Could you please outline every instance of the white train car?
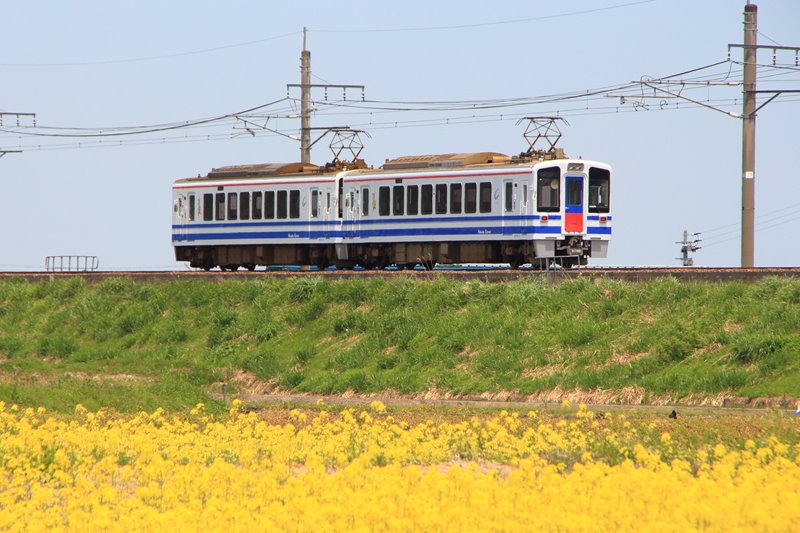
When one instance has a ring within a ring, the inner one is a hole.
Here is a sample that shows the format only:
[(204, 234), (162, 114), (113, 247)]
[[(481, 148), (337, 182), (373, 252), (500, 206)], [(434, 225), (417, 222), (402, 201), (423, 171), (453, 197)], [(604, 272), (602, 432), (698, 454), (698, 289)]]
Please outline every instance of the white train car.
[(601, 162), (567, 158), (558, 150), (539, 160), (523, 159), (490, 152), (403, 157), (386, 162), (381, 169), (356, 168), (349, 170), (295, 163), (227, 167), (213, 170), (208, 176), (176, 181), (173, 190), (173, 242), (177, 259), (198, 268), (253, 269), (258, 265), (307, 265), (349, 267), (359, 264), (366, 267), (433, 265), (437, 263), (509, 263), (514, 267), (527, 263), (544, 268), (553, 259), (567, 266), (585, 264), (589, 257), (606, 257), (611, 235), (610, 189), (612, 168)]

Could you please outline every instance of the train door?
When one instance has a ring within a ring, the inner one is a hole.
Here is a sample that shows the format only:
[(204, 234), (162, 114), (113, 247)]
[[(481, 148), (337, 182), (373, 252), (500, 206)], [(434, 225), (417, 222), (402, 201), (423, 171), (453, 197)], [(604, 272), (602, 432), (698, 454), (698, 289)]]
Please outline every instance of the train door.
[(355, 204), (356, 202), (356, 187), (351, 184), (345, 184), (340, 181), (340, 213), (342, 221), (342, 234), (344, 238), (351, 239), (355, 237), (358, 223), (358, 215)]
[(173, 207), (174, 213), (174, 223), (177, 227), (178, 240), (186, 240), (188, 232), (187, 221), (188, 223), (188, 206), (187, 197), (181, 193), (175, 198)]
[(333, 215), (333, 194), (331, 189), (329, 189), (320, 194), (325, 196), (320, 198), (322, 217), (322, 235), (326, 240), (332, 237), (332, 229), (331, 227)]
[(351, 222), (349, 227), (348, 238), (356, 238), (359, 233), (360, 227), (359, 195), (358, 187), (354, 184), (349, 187), (345, 203), (347, 210), (347, 215)]
[(505, 179), (503, 183), (503, 218), (504, 234), (519, 238), (525, 231), (526, 220), (524, 215), (527, 204), (524, 195), (527, 194), (527, 182), (523, 179)]
[(584, 207), (583, 203), (584, 187), (584, 178), (579, 176), (566, 176), (566, 183), (565, 220), (565, 233), (582, 233), (584, 230)]
[(323, 215), (323, 211), (321, 203), (321, 194), (319, 189), (315, 187), (310, 190), (310, 209), (309, 225), (308, 229), (309, 233), (309, 238), (314, 239), (320, 239), (324, 238), (324, 231), (321, 231), (321, 224)]
[(359, 210), (359, 221), (358, 235), (359, 237), (363, 236), (361, 225), (361, 221), (366, 221), (370, 215), (370, 191), (369, 187), (362, 186), (360, 189), (360, 195), (358, 195), (357, 209)]
[(343, 207), (344, 201), (344, 185), (343, 178), (339, 178), (337, 181), (336, 191), (336, 195), (334, 200), (336, 217), (337, 222), (341, 231), (339, 235), (344, 236), (346, 229), (344, 225), (344, 220), (345, 220)]

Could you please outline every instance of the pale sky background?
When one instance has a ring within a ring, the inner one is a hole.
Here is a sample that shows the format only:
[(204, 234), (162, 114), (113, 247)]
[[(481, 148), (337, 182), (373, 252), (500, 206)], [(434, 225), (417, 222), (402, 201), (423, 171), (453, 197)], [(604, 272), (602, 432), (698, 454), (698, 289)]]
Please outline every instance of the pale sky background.
[[(0, 54), (0, 111), (37, 113), (35, 129), (24, 116), (18, 129), (14, 117), (4, 117), (0, 141), (3, 150), (23, 149), (0, 159), (3, 207), (0, 211), (0, 270), (42, 270), (45, 256), (65, 254), (97, 255), (102, 269), (185, 269), (174, 260), (170, 239), (172, 181), (226, 165), (299, 160), (299, 143), (263, 130), (255, 137), (234, 129), (234, 118), (196, 127), (120, 137), (35, 137), (28, 134), (109, 134), (117, 128), (172, 124), (229, 114), (286, 98), (286, 83), (298, 83), (303, 26), (307, 26), (314, 83), (365, 84), (368, 108), (402, 108), (395, 112), (319, 104), (313, 127), (348, 125), (370, 131), (362, 156), (372, 166), (401, 155), (478, 151), (517, 154), (525, 148), (519, 116), (561, 114), (570, 121), (559, 144), (570, 155), (608, 162), (614, 167), (613, 196), (614, 232), (608, 258), (595, 265), (676, 265), (682, 231), (703, 232), (704, 248), (695, 254), (696, 265), (738, 266), (741, 201), (741, 121), (722, 113), (671, 99), (636, 99), (642, 88), (617, 88), (647, 76), (658, 79), (727, 60), (727, 44), (743, 42), (743, 0), (470, 1), (336, 2), (204, 1), (29, 1), (4, 4)], [(758, 113), (756, 150), (756, 266), (800, 266), (800, 171), (794, 157), (800, 148), (800, 94), (785, 94)], [(800, 45), (800, 1), (763, 0), (759, 6), (759, 44)], [(759, 50), (759, 89), (800, 89), (800, 72), (793, 52), (778, 52), (779, 69), (772, 68), (772, 51)], [(607, 88), (591, 98), (470, 110), (407, 110), (434, 107), (420, 102), (509, 100), (537, 101), (543, 96), (573, 94)], [(741, 112), (741, 86), (686, 87), (683, 94), (731, 112)], [(298, 112), (296, 102), (282, 101), (259, 112), (273, 115), (267, 126), (296, 136), (300, 120), (282, 117)], [(670, 80), (741, 81), (741, 64), (724, 63)], [(311, 158), (318, 165), (330, 160), (327, 138), (316, 145)], [(348, 107), (362, 97), (355, 90), (347, 95)], [(329, 91), (329, 103), (340, 103), (340, 91)], [(741, 49), (733, 49), (731, 59), (742, 62)]]

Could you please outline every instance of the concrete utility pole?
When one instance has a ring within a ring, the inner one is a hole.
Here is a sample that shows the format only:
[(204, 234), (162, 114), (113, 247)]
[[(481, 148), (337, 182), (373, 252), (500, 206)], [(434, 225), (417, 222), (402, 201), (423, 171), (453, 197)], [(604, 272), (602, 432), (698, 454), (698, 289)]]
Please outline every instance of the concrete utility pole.
[[(739, 47), (743, 48), (743, 109), (741, 117), (743, 122), (742, 139), (742, 213), (741, 236), (741, 267), (752, 269), (755, 265), (754, 253), (755, 211), (755, 136), (757, 112), (783, 93), (800, 93), (799, 90), (780, 89), (774, 90), (756, 90), (757, 64), (757, 50), (762, 49), (773, 49), (773, 64), (775, 64), (778, 51), (793, 51), (795, 55), (795, 66), (798, 66), (800, 47), (757, 44), (757, 5), (748, 2), (744, 10), (744, 41), (743, 45), (729, 44), (729, 56), (731, 48)], [(758, 106), (756, 99), (759, 94), (771, 94), (772, 96)]]
[[(762, 49), (771, 49), (773, 53), (772, 64), (777, 65), (777, 52), (795, 52), (794, 67), (800, 66), (800, 47), (773, 45), (757, 45), (757, 5), (748, 2), (744, 9), (744, 44), (728, 44), (728, 58), (730, 62), (731, 48), (743, 48), (743, 112), (739, 114), (687, 97), (680, 92), (674, 92), (661, 87), (665, 85), (683, 85), (687, 82), (681, 80), (677, 81), (665, 79), (659, 79), (635, 82), (652, 89), (654, 93), (659, 93), (682, 99), (703, 107), (711, 109), (742, 120), (742, 208), (741, 231), (741, 267), (746, 268), (755, 267), (754, 252), (755, 200), (755, 138), (756, 116), (759, 111), (782, 94), (800, 93), (800, 90), (782, 89), (756, 90), (757, 65), (757, 50)], [(761, 94), (772, 95), (758, 106), (756, 99)], [(726, 85), (726, 82), (719, 83), (707, 82), (707, 85)]]
[(743, 84), (743, 111), (742, 118), (743, 122), (742, 139), (742, 212), (741, 235), (741, 268), (754, 268), (755, 194), (755, 156), (756, 98), (757, 28), (757, 5), (748, 3), (744, 10), (744, 40), (743, 57), (744, 61)]
[(303, 27), (303, 49), (301, 53), (301, 82), (300, 86), (301, 90), (301, 163), (310, 163), (311, 141), (310, 121), (311, 107), (311, 52), (306, 49), (306, 44), (307, 28)]
[[(301, 134), (300, 138), (301, 144), (300, 150), (302, 163), (311, 163), (311, 147), (323, 136), (328, 132), (329, 128), (320, 128), (326, 131), (321, 137), (312, 142), (311, 137), (311, 131), (316, 128), (311, 128), (311, 116), (312, 110), (311, 89), (316, 88), (324, 88), (327, 100), (327, 90), (331, 88), (342, 89), (346, 97), (346, 89), (360, 89), (363, 101), (365, 85), (319, 84), (311, 84), (311, 53), (307, 48), (307, 28), (303, 27), (303, 48), (300, 59), (301, 84), (287, 84), (287, 97), (290, 88), (300, 88), (301, 94), (300, 102), (301, 106)], [(347, 128), (337, 127), (341, 129)]]

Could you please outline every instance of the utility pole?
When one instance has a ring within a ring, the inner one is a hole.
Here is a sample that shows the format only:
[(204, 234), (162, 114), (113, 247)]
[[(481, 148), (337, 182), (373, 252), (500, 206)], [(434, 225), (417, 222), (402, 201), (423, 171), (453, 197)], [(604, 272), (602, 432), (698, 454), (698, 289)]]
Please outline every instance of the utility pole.
[(744, 10), (743, 88), (742, 137), (742, 211), (741, 234), (741, 268), (754, 268), (755, 185), (755, 162), (756, 94), (757, 30), (757, 5), (748, 3)]
[[(757, 112), (780, 95), (786, 93), (800, 93), (800, 90), (779, 89), (775, 90), (756, 90), (757, 68), (757, 50), (762, 49), (773, 49), (773, 64), (775, 64), (778, 51), (793, 51), (795, 55), (795, 66), (798, 66), (800, 47), (764, 45), (757, 45), (757, 5), (748, 2), (744, 9), (744, 45), (728, 44), (730, 57), (730, 48), (743, 47), (743, 109), (741, 117), (743, 122), (742, 137), (742, 212), (741, 235), (741, 268), (751, 268), (755, 266), (754, 250), (755, 216), (755, 137)], [(772, 96), (758, 106), (756, 99), (759, 94), (771, 94)]]
[[(701, 239), (694, 239), (693, 241), (689, 241), (689, 235), (688, 230), (684, 230), (683, 235), (683, 240), (675, 243), (681, 245), (681, 256), (679, 259), (684, 267), (693, 266), (693, 259), (689, 257), (689, 253), (698, 251), (701, 247), (697, 245)], [(695, 233), (691, 236), (696, 236), (700, 234)]]
[(292, 88), (300, 88), (301, 96), (300, 102), (301, 106), (301, 135), (300, 139), (301, 163), (311, 163), (311, 148), (319, 139), (313, 142), (311, 140), (311, 117), (312, 110), (311, 89), (316, 88), (324, 88), (327, 100), (327, 91), (332, 88), (342, 89), (346, 99), (346, 89), (360, 89), (363, 101), (365, 85), (321, 84), (311, 84), (311, 53), (307, 48), (307, 28), (303, 27), (303, 48), (300, 59), (301, 80), (300, 84), (287, 84), (287, 93)]
[[(653, 98), (661, 98), (663, 94), (673, 98), (679, 98), (700, 106), (711, 109), (742, 120), (742, 208), (741, 231), (741, 268), (751, 268), (755, 266), (754, 254), (755, 186), (755, 130), (757, 113), (781, 94), (800, 93), (800, 90), (786, 89), (756, 90), (757, 66), (757, 50), (762, 49), (771, 49), (773, 53), (772, 64), (777, 65), (777, 51), (791, 51), (795, 54), (794, 67), (800, 66), (800, 47), (773, 45), (758, 45), (756, 37), (757, 33), (757, 5), (748, 2), (744, 9), (744, 44), (728, 44), (728, 60), (731, 61), (731, 48), (743, 48), (743, 109), (741, 115), (682, 95), (680, 89), (677, 93), (662, 87), (676, 85), (682, 88), (693, 81), (681, 80), (657, 79), (642, 81), (633, 81), (653, 90)], [(763, 94), (772, 95), (758, 106), (757, 97)], [(720, 83), (702, 82), (706, 85), (730, 85), (726, 82)]]
[(307, 28), (303, 27), (303, 49), (301, 53), (301, 156), (301, 163), (310, 163), (311, 142), (310, 135), (311, 93), (311, 53), (306, 47)]

